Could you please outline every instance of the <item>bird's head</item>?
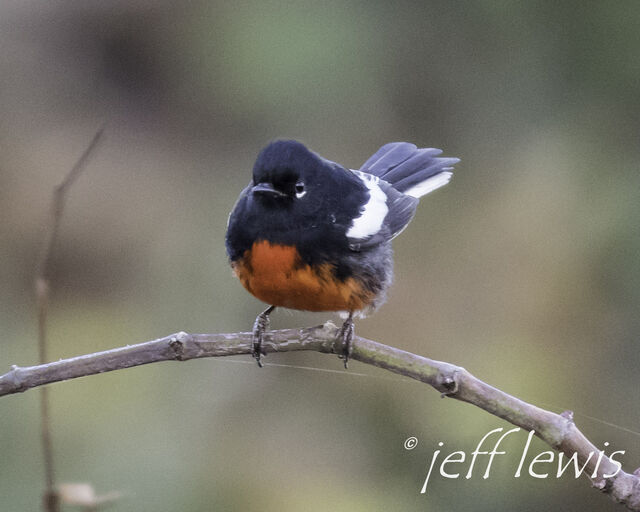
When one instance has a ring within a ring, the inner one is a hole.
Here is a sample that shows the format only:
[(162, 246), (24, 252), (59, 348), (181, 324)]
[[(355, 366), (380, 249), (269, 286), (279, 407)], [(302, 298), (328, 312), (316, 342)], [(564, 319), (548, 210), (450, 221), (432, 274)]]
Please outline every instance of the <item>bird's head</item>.
[(318, 175), (323, 164), (323, 160), (305, 147), (302, 143), (292, 140), (280, 140), (271, 143), (260, 152), (253, 169), (252, 194), (264, 201), (292, 202), (298, 199), (302, 199), (317, 182)]

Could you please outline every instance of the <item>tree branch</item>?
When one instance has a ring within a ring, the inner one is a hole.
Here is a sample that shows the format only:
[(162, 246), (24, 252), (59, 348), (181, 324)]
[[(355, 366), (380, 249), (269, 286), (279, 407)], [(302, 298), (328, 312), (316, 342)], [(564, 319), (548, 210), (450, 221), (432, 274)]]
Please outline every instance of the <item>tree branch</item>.
[[(444, 362), (436, 361), (356, 336), (352, 343), (352, 358), (428, 384), (446, 396), (467, 402), (528, 431), (534, 430), (537, 436), (556, 450), (563, 452), (570, 458), (576, 452), (580, 465), (586, 463), (585, 475), (591, 475), (597, 469), (597, 478), (591, 478), (593, 486), (610, 496), (614, 501), (626, 505), (629, 510), (640, 512), (640, 475), (637, 469), (633, 475), (620, 470), (614, 477), (603, 477), (615, 473), (619, 467), (605, 455), (597, 466), (595, 456), (589, 457), (589, 453), (599, 453), (598, 449), (577, 429), (569, 411), (559, 415), (524, 402), (479, 380), (463, 368)], [(22, 392), (32, 388), (55, 382), (162, 361), (185, 361), (196, 358), (229, 356), (252, 353), (252, 333), (211, 334), (189, 334), (181, 332), (152, 341), (30, 367), (13, 366), (12, 370), (0, 377), (0, 396)], [(337, 338), (338, 328), (328, 321), (324, 326), (301, 329), (288, 329), (268, 332), (263, 346), (267, 353), (306, 350), (337, 354), (344, 353), (340, 342)]]
[[(47, 362), (47, 321), (49, 297), (49, 272), (53, 251), (60, 225), (67, 191), (79, 176), (103, 136), (104, 126), (98, 130), (85, 150), (68, 173), (54, 191), (48, 228), (46, 232), (42, 251), (35, 278), (35, 285), (38, 325), (38, 348), (39, 360), (41, 364)], [(60, 508), (59, 497), (55, 487), (55, 478), (54, 463), (51, 433), (50, 406), (47, 388), (42, 388), (40, 398), (41, 424), (41, 438), (44, 459), (45, 489), (43, 499), (43, 504), (45, 512), (58, 512)]]

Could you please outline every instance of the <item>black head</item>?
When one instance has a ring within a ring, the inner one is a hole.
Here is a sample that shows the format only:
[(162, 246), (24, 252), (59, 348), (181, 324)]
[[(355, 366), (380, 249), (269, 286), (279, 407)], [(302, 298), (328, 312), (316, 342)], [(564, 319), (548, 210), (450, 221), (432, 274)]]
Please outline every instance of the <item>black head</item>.
[[(253, 177), (250, 190), (254, 211), (262, 211), (268, 217), (275, 221), (274, 229), (294, 223), (301, 227), (311, 227), (335, 218), (348, 216), (354, 208), (357, 216), (366, 189), (360, 180), (341, 166), (323, 158), (308, 149), (300, 142), (293, 140), (280, 140), (271, 143), (260, 152), (253, 169)], [(280, 222), (272, 215), (287, 216), (286, 222)]]
[(349, 209), (349, 203), (357, 202), (356, 215), (361, 204), (362, 194), (367, 195), (366, 188), (356, 176), (338, 164), (325, 159), (308, 149), (300, 142), (293, 140), (279, 140), (269, 144), (259, 154), (254, 166), (250, 193), (256, 202), (266, 209), (274, 209), (294, 211), (300, 216), (312, 215), (321, 210), (322, 214), (318, 220), (327, 215), (340, 214), (340, 210)]
[(282, 140), (271, 143), (260, 152), (253, 169), (252, 193), (265, 203), (274, 200), (279, 202), (283, 206), (305, 196), (318, 180), (318, 176), (322, 171), (322, 166), (327, 163), (317, 155), (306, 148), (302, 143), (292, 140)]

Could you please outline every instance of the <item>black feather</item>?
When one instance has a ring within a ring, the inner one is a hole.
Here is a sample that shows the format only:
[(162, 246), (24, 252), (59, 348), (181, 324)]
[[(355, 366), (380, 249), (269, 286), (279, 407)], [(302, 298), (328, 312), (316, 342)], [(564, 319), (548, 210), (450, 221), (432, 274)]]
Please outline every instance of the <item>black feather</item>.
[(431, 158), (432, 162), (426, 164), (426, 166), (393, 183), (394, 187), (402, 192), (406, 192), (414, 186), (444, 171), (450, 171), (453, 169), (453, 165), (460, 161), (456, 158)]
[(369, 173), (382, 178), (384, 173), (410, 158), (415, 152), (417, 148), (414, 144), (403, 142), (389, 143), (384, 145), (361, 166), (360, 171)]
[(456, 158), (437, 158), (443, 151), (435, 148), (418, 148), (412, 144), (404, 142), (395, 142), (384, 145), (365, 162), (360, 170), (377, 176), (392, 185), (398, 191), (405, 192), (414, 186), (444, 171), (451, 170), (451, 166), (460, 160)]
[(394, 184), (414, 173), (419, 170), (426, 170), (426, 168), (431, 167), (439, 160), (434, 157), (442, 153), (442, 150), (431, 148), (426, 148), (424, 149), (418, 149), (406, 160), (397, 166), (387, 170), (381, 177), (388, 182)]

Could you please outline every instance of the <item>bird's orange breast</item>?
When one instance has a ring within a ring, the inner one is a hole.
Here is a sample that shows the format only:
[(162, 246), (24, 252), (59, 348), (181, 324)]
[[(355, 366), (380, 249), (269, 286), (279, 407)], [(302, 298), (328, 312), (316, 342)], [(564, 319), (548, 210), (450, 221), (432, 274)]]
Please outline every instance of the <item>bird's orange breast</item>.
[(232, 263), (233, 271), (246, 289), (260, 300), (272, 305), (310, 311), (356, 311), (367, 307), (374, 300), (374, 294), (368, 290), (355, 277), (349, 277), (343, 280), (336, 278), (331, 263), (324, 263), (312, 266), (304, 263), (295, 247), (273, 244), (266, 241), (260, 241), (253, 244), (252, 248), (246, 251), (242, 258)]

